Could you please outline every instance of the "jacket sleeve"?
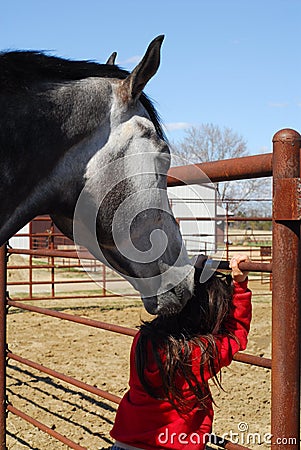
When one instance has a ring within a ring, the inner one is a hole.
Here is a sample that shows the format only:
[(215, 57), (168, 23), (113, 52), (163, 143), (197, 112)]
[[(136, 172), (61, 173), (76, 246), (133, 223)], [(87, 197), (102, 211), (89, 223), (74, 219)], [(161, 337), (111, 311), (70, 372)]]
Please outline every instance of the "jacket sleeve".
[(246, 280), (240, 283), (233, 281), (234, 287), (232, 306), (229, 314), (224, 323), (224, 328), (232, 335), (217, 335), (216, 338), (217, 352), (218, 350), (217, 367), (218, 371), (222, 367), (230, 364), (236, 352), (246, 349), (252, 314), (251, 293), (247, 286), (248, 281)]

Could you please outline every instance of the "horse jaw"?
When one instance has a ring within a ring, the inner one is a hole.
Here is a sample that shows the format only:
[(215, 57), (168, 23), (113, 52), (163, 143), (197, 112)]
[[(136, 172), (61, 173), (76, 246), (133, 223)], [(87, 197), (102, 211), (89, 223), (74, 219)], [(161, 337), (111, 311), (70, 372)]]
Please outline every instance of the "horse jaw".
[(73, 219), (56, 214), (52, 214), (51, 217), (54, 223), (61, 232), (67, 237), (72, 240), (73, 240)]

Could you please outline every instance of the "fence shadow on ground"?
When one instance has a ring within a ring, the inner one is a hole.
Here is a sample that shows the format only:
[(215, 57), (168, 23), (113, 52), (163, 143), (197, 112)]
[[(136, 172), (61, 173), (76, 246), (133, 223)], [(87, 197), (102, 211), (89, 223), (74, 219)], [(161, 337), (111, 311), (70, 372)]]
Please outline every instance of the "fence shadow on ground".
[[(107, 411), (115, 413), (117, 408), (87, 394), (67, 386), (61, 384), (52, 379), (48, 376), (38, 375), (30, 370), (21, 368), (14, 364), (9, 363), (7, 366), (8, 375), (7, 376), (7, 392), (10, 397), (18, 398), (40, 411), (41, 411), (72, 425), (82, 432), (99, 437), (110, 445), (110, 440), (103, 436), (100, 432), (96, 432), (84, 424), (77, 421), (63, 413), (49, 410), (49, 406), (44, 406), (38, 401), (34, 401), (34, 393), (38, 393), (44, 396), (58, 401), (67, 406), (66, 412), (78, 410), (87, 415), (94, 416), (99, 421), (104, 421), (113, 426), (113, 422), (100, 412)], [(26, 387), (33, 390), (32, 395), (25, 396), (24, 393), (18, 393), (18, 386)], [(17, 435), (10, 431), (9, 435), (23, 445), (28, 445)], [(93, 406), (97, 411), (92, 408), (84, 406), (81, 401)], [(76, 400), (73, 401), (65, 397), (67, 395)], [(52, 388), (57, 394), (53, 393)]]

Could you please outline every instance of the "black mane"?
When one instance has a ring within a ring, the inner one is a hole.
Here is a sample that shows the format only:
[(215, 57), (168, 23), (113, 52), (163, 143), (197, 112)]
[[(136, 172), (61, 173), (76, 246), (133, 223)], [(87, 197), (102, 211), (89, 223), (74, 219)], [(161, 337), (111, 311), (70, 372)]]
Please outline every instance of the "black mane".
[[(79, 80), (90, 77), (95, 77), (125, 79), (130, 72), (120, 68), (116, 65), (101, 64), (91, 61), (80, 61), (70, 60), (50, 55), (37, 51), (13, 51), (0, 53), (0, 92), (15, 92), (18, 90), (26, 90), (38, 82), (62, 82), (66, 81)], [(160, 138), (166, 140), (159, 116), (153, 104), (143, 92), (140, 97), (141, 102), (147, 111), (153, 123)]]

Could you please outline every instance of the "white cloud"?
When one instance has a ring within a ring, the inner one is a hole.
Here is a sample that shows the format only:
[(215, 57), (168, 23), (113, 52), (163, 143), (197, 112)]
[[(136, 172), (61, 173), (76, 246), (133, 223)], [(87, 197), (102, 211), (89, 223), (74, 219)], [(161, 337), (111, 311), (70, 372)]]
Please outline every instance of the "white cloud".
[(269, 102), (269, 104), (268, 105), (273, 108), (284, 108), (288, 106), (288, 103), (284, 102)]
[(168, 131), (172, 131), (184, 129), (190, 128), (192, 125), (192, 124), (185, 122), (175, 122), (173, 123), (169, 123), (165, 124), (165, 126)]
[(260, 148), (259, 146), (258, 152), (261, 153), (267, 153), (271, 152), (271, 148), (270, 148), (266, 146), (261, 146)]
[(135, 56), (130, 57), (127, 59), (123, 61), (119, 62), (117, 63), (121, 65), (137, 64), (142, 58), (143, 57), (139, 55), (135, 55)]

